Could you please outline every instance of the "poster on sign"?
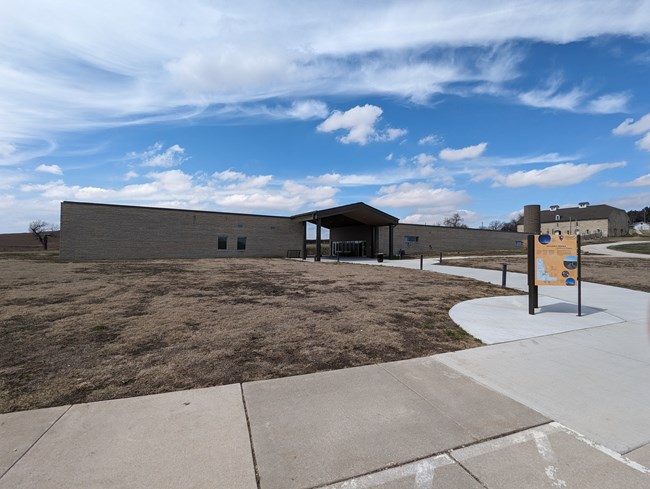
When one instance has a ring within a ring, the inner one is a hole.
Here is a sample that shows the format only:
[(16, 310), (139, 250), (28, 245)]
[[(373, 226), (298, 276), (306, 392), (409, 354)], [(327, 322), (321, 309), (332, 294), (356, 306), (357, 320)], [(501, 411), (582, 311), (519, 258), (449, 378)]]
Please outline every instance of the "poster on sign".
[(578, 284), (579, 273), (578, 242), (576, 235), (556, 235), (543, 234), (535, 236), (534, 257), (535, 285), (542, 286), (574, 286)]

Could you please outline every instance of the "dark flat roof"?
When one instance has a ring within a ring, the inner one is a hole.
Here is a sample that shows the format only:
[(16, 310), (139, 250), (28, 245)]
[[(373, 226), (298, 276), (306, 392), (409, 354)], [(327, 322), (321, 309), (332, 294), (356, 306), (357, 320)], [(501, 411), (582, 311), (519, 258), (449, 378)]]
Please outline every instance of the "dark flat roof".
[(323, 226), (330, 229), (358, 225), (383, 226), (399, 224), (399, 219), (362, 202), (352, 204), (326, 209), (312, 211), (292, 216), (293, 219), (303, 222), (310, 222), (315, 224), (320, 217)]

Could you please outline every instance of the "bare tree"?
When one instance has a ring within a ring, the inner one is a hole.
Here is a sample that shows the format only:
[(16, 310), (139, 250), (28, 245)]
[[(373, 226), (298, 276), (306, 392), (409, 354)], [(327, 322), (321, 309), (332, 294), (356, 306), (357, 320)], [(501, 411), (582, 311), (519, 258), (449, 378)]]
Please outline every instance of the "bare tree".
[(449, 227), (462, 228), (467, 228), (467, 225), (464, 224), (463, 219), (458, 212), (457, 212), (452, 215), (453, 216), (447, 217), (443, 220), (443, 226)]
[(500, 230), (502, 231), (515, 232), (517, 231), (517, 224), (519, 220), (524, 216), (520, 214), (520, 215), (507, 222), (504, 222)]
[(488, 224), (487, 229), (492, 230), (501, 230), (506, 223), (497, 220), (493, 220)]
[(44, 250), (48, 250), (48, 238), (53, 235), (51, 233), (57, 230), (57, 226), (46, 222), (41, 220), (31, 221), (29, 225), (29, 230), (32, 232), (42, 245)]

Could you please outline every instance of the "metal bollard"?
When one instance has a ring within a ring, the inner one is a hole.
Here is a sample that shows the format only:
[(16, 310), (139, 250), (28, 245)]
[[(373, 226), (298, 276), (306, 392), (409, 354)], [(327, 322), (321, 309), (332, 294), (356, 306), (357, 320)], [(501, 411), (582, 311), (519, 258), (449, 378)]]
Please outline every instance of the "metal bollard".
[(423, 255), (421, 255), (420, 258), (420, 270), (423, 270)]
[(439, 263), (442, 264), (443, 260), (443, 254), (441, 251), (440, 254)]
[(505, 288), (506, 286), (506, 281), (507, 267), (507, 263), (502, 263), (502, 288)]

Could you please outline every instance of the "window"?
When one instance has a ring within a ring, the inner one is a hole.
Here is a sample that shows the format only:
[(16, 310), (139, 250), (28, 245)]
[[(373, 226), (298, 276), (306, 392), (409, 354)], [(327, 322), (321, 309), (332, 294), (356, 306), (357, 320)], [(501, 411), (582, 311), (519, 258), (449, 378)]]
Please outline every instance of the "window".
[(245, 250), (246, 248), (246, 237), (238, 237), (237, 240), (237, 250)]
[(226, 250), (227, 248), (227, 236), (218, 236), (218, 250)]
[(558, 213), (555, 217), (555, 219), (556, 221), (560, 221), (561, 217)]
[(404, 236), (404, 242), (409, 243), (414, 243), (419, 241), (419, 237), (417, 236)]

